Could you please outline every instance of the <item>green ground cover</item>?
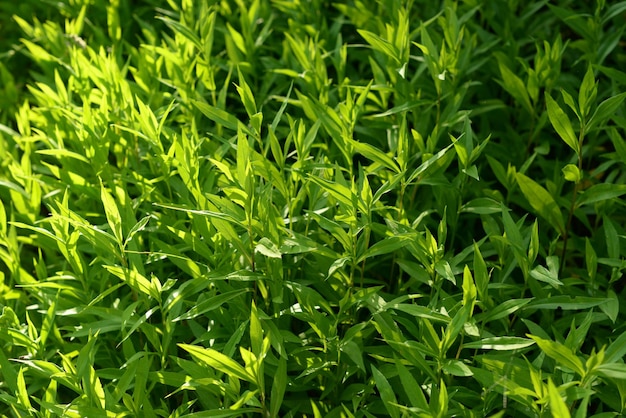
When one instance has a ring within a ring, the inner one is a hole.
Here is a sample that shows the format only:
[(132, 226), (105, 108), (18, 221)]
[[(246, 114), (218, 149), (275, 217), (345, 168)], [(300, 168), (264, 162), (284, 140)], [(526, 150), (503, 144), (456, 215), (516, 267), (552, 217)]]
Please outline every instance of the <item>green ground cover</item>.
[(624, 279), (626, 264), (626, 92), (626, 2), (481, 0), (452, 1), (193, 0), (24, 0), (0, 3), (0, 417), (82, 417), (611, 417), (626, 414), (626, 341)]

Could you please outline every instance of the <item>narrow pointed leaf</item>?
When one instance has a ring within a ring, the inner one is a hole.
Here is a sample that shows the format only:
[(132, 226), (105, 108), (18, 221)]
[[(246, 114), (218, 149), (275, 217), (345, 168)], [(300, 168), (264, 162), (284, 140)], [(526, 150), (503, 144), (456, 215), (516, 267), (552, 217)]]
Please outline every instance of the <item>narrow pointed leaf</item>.
[(578, 154), (580, 153), (578, 142), (570, 121), (565, 113), (554, 99), (546, 92), (545, 98), (549, 120), (556, 131), (563, 141)]
[(183, 349), (188, 352), (201, 363), (213, 368), (230, 376), (249, 382), (255, 382), (254, 376), (249, 373), (239, 364), (227, 356), (216, 350), (209, 348), (205, 348), (187, 344), (177, 344)]
[(547, 190), (525, 175), (521, 173), (517, 173), (516, 176), (517, 182), (522, 192), (532, 207), (560, 233), (563, 235), (565, 232), (564, 222), (562, 213), (556, 202)]
[(529, 338), (533, 339), (545, 354), (555, 360), (556, 360), (557, 364), (560, 364), (572, 370), (582, 376), (585, 374), (585, 370), (582, 361), (577, 357), (573, 351), (564, 345), (553, 341), (543, 339), (532, 335), (528, 335)]
[(400, 418), (399, 410), (396, 405), (397, 401), (394, 391), (385, 376), (373, 365), (371, 367), (375, 383), (378, 390), (381, 398), (387, 411), (392, 418)]

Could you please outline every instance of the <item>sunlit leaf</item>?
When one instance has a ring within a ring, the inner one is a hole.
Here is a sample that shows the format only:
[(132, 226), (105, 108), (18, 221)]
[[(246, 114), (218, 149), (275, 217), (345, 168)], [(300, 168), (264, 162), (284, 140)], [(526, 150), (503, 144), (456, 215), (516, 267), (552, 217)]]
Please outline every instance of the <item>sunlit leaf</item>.
[(585, 372), (582, 361), (576, 356), (574, 352), (565, 346), (557, 342), (543, 339), (530, 335), (527, 336), (535, 341), (542, 351), (548, 356), (557, 361), (557, 364), (560, 364), (572, 370), (582, 376), (584, 376)]
[(505, 351), (510, 350), (516, 350), (532, 346), (535, 342), (526, 338), (516, 337), (489, 337), (478, 341), (466, 343), (462, 346), (465, 348)]
[(570, 418), (570, 411), (553, 382), (549, 377), (548, 382), (548, 391), (550, 410), (553, 418)]
[(230, 376), (249, 382), (254, 382), (255, 378), (250, 374), (240, 365), (229, 357), (213, 349), (200, 347), (187, 344), (177, 344), (183, 349), (188, 352), (201, 363), (213, 368)]
[(554, 99), (547, 93), (545, 96), (547, 110), (550, 122), (563, 141), (573, 150), (578, 154), (580, 154), (578, 140), (575, 134), (570, 121), (565, 113)]
[(565, 228), (562, 212), (561, 211), (555, 200), (549, 192), (533, 180), (521, 173), (517, 173), (516, 177), (518, 184), (524, 195), (532, 207), (552, 225), (559, 233), (564, 234)]

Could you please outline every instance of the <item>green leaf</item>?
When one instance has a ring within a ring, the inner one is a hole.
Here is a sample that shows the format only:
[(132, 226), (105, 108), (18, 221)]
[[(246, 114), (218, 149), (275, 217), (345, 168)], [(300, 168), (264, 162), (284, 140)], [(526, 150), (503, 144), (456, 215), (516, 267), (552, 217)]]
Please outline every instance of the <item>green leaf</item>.
[(268, 238), (264, 237), (256, 244), (255, 250), (267, 257), (274, 258), (278, 259), (282, 257), (281, 250), (272, 242)]
[(485, 215), (497, 213), (501, 212), (501, 207), (500, 202), (489, 198), (477, 198), (467, 202), (461, 207), (460, 212), (472, 213), (480, 215)]
[(594, 35), (592, 31), (593, 26), (588, 24), (588, 20), (581, 14), (577, 11), (548, 4), (551, 11), (560, 19), (579, 35), (586, 39), (593, 39)]
[(44, 149), (42, 150), (36, 150), (37, 154), (53, 156), (60, 160), (63, 157), (74, 159), (88, 164), (92, 163), (84, 155), (64, 149)]
[(229, 376), (252, 383), (256, 381), (253, 375), (249, 373), (239, 364), (227, 356), (216, 350), (209, 348), (205, 348), (187, 344), (178, 344), (178, 346), (188, 352), (197, 360), (201, 363), (213, 368), (228, 375)]
[(415, 317), (423, 318), (438, 322), (446, 323), (446, 324), (450, 322), (450, 317), (442, 314), (427, 307), (414, 304), (408, 304), (394, 303), (390, 302), (384, 305), (383, 310), (391, 309), (403, 312)]
[(602, 25), (604, 25), (610, 21), (614, 17), (618, 15), (623, 14), (626, 9), (626, 1), (622, 1), (613, 4), (608, 8), (602, 17)]
[(537, 280), (550, 284), (550, 285), (556, 289), (564, 284), (559, 280), (559, 271), (558, 256), (550, 256), (546, 258), (548, 269), (540, 265), (538, 266), (530, 272), (531, 276)]
[(111, 195), (106, 189), (102, 183), (101, 185), (101, 199), (104, 206), (105, 213), (109, 225), (117, 241), (120, 245), (123, 243), (122, 220), (117, 204), (114, 199)]
[(585, 238), (585, 259), (588, 275), (591, 280), (594, 280), (597, 272), (597, 266), (598, 258), (592, 244), (591, 243), (588, 238)]
[(355, 341), (351, 340), (350, 341), (342, 342), (340, 346), (341, 351), (345, 353), (359, 368), (361, 370), (364, 372), (366, 371), (365, 366), (363, 359), (363, 354), (361, 349)]
[(82, 346), (79, 353), (76, 363), (76, 374), (79, 379), (84, 383), (90, 381), (91, 373), (90, 371), (94, 362), (96, 350), (97, 350), (96, 344), (98, 340), (98, 332), (94, 335), (89, 334), (88, 342)]
[(337, 223), (323, 216), (319, 215), (315, 213), (312, 213), (311, 216), (319, 225), (323, 229), (331, 233), (334, 238), (340, 243), (345, 251), (351, 250), (352, 243), (352, 239), (344, 229)]
[(478, 181), (480, 181), (476, 165), (472, 165), (472, 166), (466, 169), (462, 169), (462, 172), (472, 178)]
[(581, 119), (582, 121), (582, 117), (580, 114), (578, 106), (571, 95), (565, 90), (561, 89), (561, 94), (565, 103), (576, 115), (580, 122)]
[(550, 122), (563, 141), (579, 155), (580, 151), (578, 142), (570, 121), (565, 113), (554, 99), (546, 92), (545, 96), (548, 115)]
[(422, 174), (428, 169), (432, 166), (437, 167), (438, 161), (442, 159), (454, 145), (454, 142), (441, 150), (424, 162), (415, 170), (411, 174), (405, 184), (411, 184), (415, 179), (419, 179)]
[[(18, 391), (18, 373), (15, 369), (15, 362), (11, 363), (5, 354), (4, 349), (0, 349), (0, 368), (2, 371), (3, 381), (12, 392), (17, 393)], [(5, 306), (3, 309), (3, 315), (6, 308), (11, 309)], [(6, 324), (2, 324), (2, 327), (6, 326)]]
[(581, 115), (583, 120), (586, 120), (591, 108), (595, 101), (597, 93), (597, 85), (591, 65), (589, 65), (586, 73), (580, 86), (579, 93), (579, 97), (578, 101)]
[(353, 141), (352, 143), (354, 151), (362, 155), (371, 160), (376, 162), (389, 169), (396, 173), (400, 173), (400, 169), (397, 164), (393, 159), (383, 152), (377, 148), (369, 144), (357, 141)]
[(556, 202), (549, 192), (533, 180), (521, 173), (516, 173), (516, 180), (522, 192), (532, 207), (558, 231), (561, 235), (565, 235), (565, 227), (562, 213)]
[(502, 351), (517, 350), (525, 348), (535, 344), (535, 341), (529, 339), (518, 337), (510, 337), (507, 336), (503, 337), (492, 337), (481, 339), (483, 340), (463, 344), (463, 348), (480, 349)]
[(626, 92), (617, 95), (609, 98), (600, 103), (593, 114), (586, 126), (588, 131), (593, 129), (596, 125), (606, 121), (612, 117), (614, 117), (616, 112), (620, 107), (622, 103), (626, 97)]
[(394, 252), (404, 247), (412, 242), (415, 238), (415, 234), (408, 234), (406, 235), (397, 235), (389, 236), (371, 246), (359, 257), (357, 262), (360, 263), (366, 259)]
[(388, 381), (382, 373), (373, 365), (371, 367), (375, 383), (386, 410), (392, 418), (400, 418), (399, 410), (396, 405), (397, 405), (397, 400), (394, 391)]
[(6, 212), (3, 201), (0, 201), (0, 238), (4, 237), (6, 235), (7, 227), (7, 221)]
[(396, 47), (388, 41), (369, 31), (360, 29), (357, 29), (357, 31), (374, 49), (383, 53), (397, 62), (400, 63), (400, 54)]
[(40, 337), (39, 342), (41, 347), (45, 350), (47, 338), (54, 329), (54, 324), (56, 313), (56, 307), (58, 298), (58, 294), (56, 299), (51, 301), (50, 305), (45, 315), (41, 326)]
[(610, 127), (607, 131), (614, 147), (618, 158), (623, 164), (626, 164), (626, 141), (614, 127)]
[(577, 183), (582, 179), (582, 174), (581, 172), (576, 165), (572, 164), (567, 164), (562, 170), (565, 179), (572, 182)]
[(511, 245), (516, 249), (520, 251), (522, 250), (523, 239), (518, 226), (513, 220), (510, 214), (510, 209), (506, 208), (501, 202), (501, 209), (503, 224), (506, 235), (506, 237)]
[(203, 50), (202, 43), (196, 34), (186, 26), (174, 20), (167, 17), (161, 16), (157, 16), (156, 18), (161, 20), (169, 27), (176, 32), (180, 34), (188, 40), (200, 51)]
[(605, 363), (613, 363), (622, 359), (626, 354), (626, 331), (624, 331), (608, 346), (606, 350), (604, 359)]
[(605, 298), (599, 298), (579, 296), (573, 297), (565, 295), (558, 296), (554, 296), (546, 298), (532, 300), (532, 302), (526, 305), (525, 309), (552, 309), (575, 310), (581, 310), (590, 308), (606, 302)]
[(128, 243), (136, 234), (144, 229), (150, 220), (154, 216), (152, 215), (148, 215), (144, 217), (133, 226), (128, 233), (128, 235), (124, 243), (125, 247)]
[(275, 417), (280, 416), (280, 409), (282, 405), (286, 388), (288, 383), (287, 368), (287, 360), (283, 357), (279, 357), (277, 369), (273, 376), (272, 383), (270, 403), (270, 416)]
[(443, 379), (441, 379), (437, 388), (434, 389), (434, 392), (431, 397), (431, 412), (432, 410), (436, 411), (436, 418), (443, 418), (447, 416), (449, 405), (449, 398), (447, 388)]
[(471, 318), (473, 312), (477, 294), (476, 286), (469, 267), (465, 265), (463, 273), (463, 281), (462, 285), (463, 293), (463, 305), (467, 307), (469, 317)]
[(257, 358), (261, 358), (262, 354), (263, 336), (263, 330), (259, 318), (256, 305), (252, 300), (250, 319), (250, 337), (252, 352)]
[(462, 362), (458, 360), (449, 360), (443, 365), (442, 369), (445, 373), (453, 376), (464, 377), (468, 377), (473, 375), (473, 372), (469, 368), (469, 367)]
[(585, 376), (585, 370), (582, 361), (575, 354), (572, 350), (560, 343), (547, 340), (531, 335), (526, 335), (530, 338), (533, 339), (544, 353), (558, 363), (572, 370), (581, 376)]
[[(487, 161), (493, 173), (498, 180), (505, 188), (510, 189), (512, 185), (509, 179), (508, 172), (504, 167), (502, 163), (494, 158), (486, 154)], [(509, 163), (509, 172), (511, 167)], [(500, 207), (500, 204), (497, 205)]]
[(104, 410), (106, 405), (105, 394), (102, 384), (100, 380), (96, 374), (95, 370), (93, 366), (89, 365), (88, 373), (88, 378), (83, 378), (83, 387), (85, 390), (87, 396), (95, 406), (99, 409)]
[(483, 258), (478, 245), (475, 241), (473, 245), (474, 250), (473, 263), (474, 274), (474, 278), (476, 283), (476, 289), (478, 298), (481, 302), (486, 303), (489, 301), (488, 288), (489, 280), (489, 276), (486, 264)]
[(250, 88), (246, 82), (244, 77), (239, 67), (237, 67), (238, 76), (240, 85), (236, 87), (238, 94), (239, 94), (245, 109), (247, 113), (250, 118), (257, 113), (257, 109), (255, 99), (253, 94)]
[(320, 295), (316, 290), (311, 287), (305, 286), (303, 284), (294, 282), (286, 281), (285, 286), (294, 293), (300, 303), (302, 309), (309, 309), (316, 312), (319, 308), (323, 308), (328, 313), (332, 314), (333, 310), (328, 300)]
[(259, 416), (262, 412), (262, 408), (253, 408), (249, 407), (243, 408), (239, 407), (232, 409), (214, 409), (188, 414), (183, 415), (184, 418), (222, 418), (239, 417), (246, 416), (246, 414), (250, 414), (252, 416)]
[(551, 378), (548, 378), (548, 392), (549, 404), (551, 413), (554, 418), (569, 418), (571, 417), (569, 409), (560, 394), (558, 390), (554, 384)]
[[(349, 207), (353, 206), (352, 194), (351, 190), (347, 187), (341, 184), (324, 179), (312, 175), (308, 177), (313, 183), (315, 183), (328, 192), (336, 199)], [(360, 205), (360, 210), (365, 213), (367, 212), (366, 208), (365, 208)]]
[(212, 106), (206, 103), (195, 100), (192, 100), (193, 105), (203, 113), (207, 117), (211, 120), (233, 131), (237, 131), (239, 126), (241, 125), (244, 132), (248, 134), (252, 134), (249, 129), (236, 118), (236, 117), (222, 109)]
[(578, 207), (607, 200), (613, 199), (626, 194), (626, 185), (617, 184), (600, 183), (592, 186), (586, 190), (577, 198), (576, 204)]
[(190, 310), (171, 320), (175, 322), (192, 319), (211, 311), (220, 307), (225, 303), (240, 296), (251, 290), (248, 289), (241, 289), (225, 292), (202, 300), (191, 308)]
[(18, 403), (29, 409), (33, 408), (30, 402), (30, 399), (26, 385), (26, 382), (24, 376), (24, 368), (20, 368), (17, 377), (17, 388), (18, 390), (16, 394), (18, 399)]
[(246, 48), (245, 41), (242, 35), (238, 32), (227, 22), (226, 24), (230, 37), (230, 38), (234, 43), (237, 48), (245, 55), (247, 54), (247, 50)]
[(534, 115), (534, 109), (531, 103), (529, 94), (523, 81), (514, 73), (507, 66), (502, 60), (498, 59), (498, 64), (503, 83), (505, 90), (515, 98), (529, 114)]
[(445, 353), (448, 351), (459, 335), (465, 324), (469, 320), (471, 312), (471, 305), (464, 305), (456, 312), (451, 321), (447, 326), (440, 344), (440, 352)]
[(622, 363), (607, 363), (596, 366), (594, 369), (593, 373), (601, 376), (618, 380), (626, 380), (626, 364)]
[(160, 294), (157, 288), (152, 285), (152, 282), (136, 270), (136, 266), (131, 269), (116, 266), (104, 265), (103, 267), (109, 272), (125, 282), (129, 287), (138, 292), (142, 293), (155, 299), (160, 301)]
[(380, 118), (411, 110), (417, 107), (428, 105), (430, 102), (426, 100), (413, 100), (409, 101), (402, 103), (402, 104), (389, 109), (381, 113), (375, 114), (371, 117)]
[[(601, 71), (603, 73), (608, 76), (613, 80), (617, 81), (621, 84), (626, 84), (626, 73), (618, 70), (614, 68), (607, 67), (599, 65), (594, 65), (594, 67)], [(621, 3), (626, 4), (626, 1)]]
[(538, 223), (536, 218), (531, 229), (531, 234), (529, 246), (528, 251), (528, 260), (530, 264), (534, 263), (539, 252), (540, 245), (539, 238)]
[(421, 409), (423, 411), (428, 411), (429, 409), (427, 401), (421, 388), (413, 376), (400, 360), (396, 359), (396, 365), (402, 386), (402, 388), (406, 394), (409, 401), (413, 407)]
[(608, 256), (612, 259), (619, 259), (621, 252), (619, 237), (614, 225), (610, 218), (607, 216), (603, 216), (603, 225), (604, 233), (606, 241)]
[(619, 314), (619, 300), (617, 294), (611, 289), (609, 289), (607, 294), (606, 303), (600, 304), (599, 306), (603, 313), (605, 313), (610, 320), (615, 323)]

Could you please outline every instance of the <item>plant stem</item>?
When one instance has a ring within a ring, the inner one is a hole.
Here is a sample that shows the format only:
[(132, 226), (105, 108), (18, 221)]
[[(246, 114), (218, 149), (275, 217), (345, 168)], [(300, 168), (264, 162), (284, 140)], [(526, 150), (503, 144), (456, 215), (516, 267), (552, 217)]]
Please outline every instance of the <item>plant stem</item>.
[[(565, 266), (565, 258), (567, 253), (567, 249), (569, 236), (569, 232), (573, 218), (573, 213), (575, 209), (576, 199), (578, 192), (580, 188), (580, 180), (577, 179), (575, 183), (569, 210), (568, 219), (565, 228), (563, 232), (563, 248), (561, 256), (560, 266), (559, 271), (562, 273)], [(582, 173), (582, 145), (585, 131), (584, 127), (585, 125), (583, 121), (579, 134), (579, 146), (577, 166), (580, 173)]]

